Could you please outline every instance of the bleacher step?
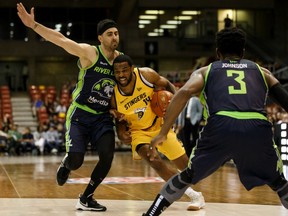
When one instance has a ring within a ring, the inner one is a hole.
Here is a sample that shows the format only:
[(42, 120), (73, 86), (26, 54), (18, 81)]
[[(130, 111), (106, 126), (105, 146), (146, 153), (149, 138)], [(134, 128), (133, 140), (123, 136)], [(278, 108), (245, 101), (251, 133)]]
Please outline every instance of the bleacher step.
[(26, 127), (30, 127), (31, 131), (35, 131), (36, 130), (38, 125), (37, 118), (34, 118), (32, 114), (31, 101), (28, 94), (22, 94), (20, 95), (15, 95), (11, 97), (12, 109), (13, 118), (14, 124), (17, 124), (20, 132)]

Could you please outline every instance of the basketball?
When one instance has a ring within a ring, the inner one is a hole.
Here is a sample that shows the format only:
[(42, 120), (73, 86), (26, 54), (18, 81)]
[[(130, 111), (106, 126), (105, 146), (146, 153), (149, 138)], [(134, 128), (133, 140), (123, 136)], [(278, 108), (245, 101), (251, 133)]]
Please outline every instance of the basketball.
[(158, 90), (160, 91), (155, 91), (152, 97), (151, 104), (152, 111), (159, 117), (163, 117), (164, 115), (164, 111), (166, 110), (173, 95), (171, 92), (164, 90)]

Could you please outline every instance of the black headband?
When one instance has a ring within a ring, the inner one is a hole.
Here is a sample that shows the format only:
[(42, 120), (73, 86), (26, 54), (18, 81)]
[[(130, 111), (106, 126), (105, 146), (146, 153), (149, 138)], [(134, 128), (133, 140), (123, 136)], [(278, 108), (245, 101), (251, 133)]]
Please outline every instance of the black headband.
[(105, 19), (101, 21), (100, 21), (97, 26), (97, 33), (98, 35), (102, 35), (107, 29), (115, 27), (116, 29), (117, 27), (117, 23), (114, 21), (110, 19)]

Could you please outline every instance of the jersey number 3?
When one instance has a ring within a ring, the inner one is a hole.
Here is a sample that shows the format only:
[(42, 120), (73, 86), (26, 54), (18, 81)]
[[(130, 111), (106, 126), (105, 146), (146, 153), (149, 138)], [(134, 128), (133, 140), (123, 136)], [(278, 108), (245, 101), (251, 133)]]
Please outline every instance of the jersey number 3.
[(247, 93), (246, 84), (243, 80), (245, 77), (244, 71), (228, 70), (227, 71), (227, 77), (234, 77), (234, 80), (238, 83), (237, 88), (234, 86), (228, 86), (228, 90), (229, 94), (245, 94)]

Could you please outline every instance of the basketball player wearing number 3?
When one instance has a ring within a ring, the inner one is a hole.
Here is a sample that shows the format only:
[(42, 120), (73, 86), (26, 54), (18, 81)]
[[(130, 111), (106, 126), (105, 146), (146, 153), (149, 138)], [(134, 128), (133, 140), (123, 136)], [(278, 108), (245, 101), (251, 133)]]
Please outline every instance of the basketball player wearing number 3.
[[(226, 162), (230, 160), (234, 161), (242, 184), (248, 190), (258, 186), (267, 185), (277, 193), (283, 206), (288, 209), (288, 184), (283, 172), (283, 165), (280, 154), (273, 140), (272, 124), (268, 120), (266, 116), (265, 107), (267, 96), (272, 96), (288, 113), (288, 93), (271, 72), (254, 62), (244, 58), (246, 34), (243, 30), (234, 27), (220, 30), (216, 35), (216, 53), (219, 60), (214, 61), (208, 66), (202, 67), (193, 72), (187, 82), (174, 95), (166, 111), (166, 118), (158, 135), (151, 140), (152, 151), (165, 140), (173, 123), (192, 96), (200, 94), (201, 101), (204, 106), (204, 116), (207, 122), (201, 132), (196, 146), (191, 154), (189, 164), (185, 170), (168, 180), (154, 200), (150, 207), (142, 216), (159, 216), (174, 202), (181, 197), (186, 188), (199, 182), (212, 174)], [(153, 155), (149, 160), (154, 160)]]
[[(114, 94), (112, 97), (111, 108), (118, 111), (114, 111), (115, 117), (122, 113), (124, 117), (116, 119), (116, 128), (119, 139), (124, 143), (131, 143), (132, 147), (133, 159), (139, 159), (143, 158), (158, 174), (162, 178), (166, 181), (178, 172), (172, 166), (169, 166), (166, 161), (162, 160), (158, 153), (153, 156), (157, 159), (153, 161), (149, 161), (150, 143), (152, 137), (159, 133), (163, 121), (163, 117), (157, 117), (155, 113), (153, 112), (150, 104), (155, 88), (165, 89), (175, 94), (175, 88), (167, 79), (161, 76), (152, 69), (147, 67), (135, 68), (130, 57), (126, 55), (116, 57), (113, 63), (114, 72), (117, 84), (114, 89)], [(168, 159), (174, 163), (179, 170), (183, 170), (188, 165), (188, 158), (183, 147), (181, 142), (177, 138), (175, 132), (171, 129), (168, 134), (168, 139), (160, 146), (157, 147), (158, 151), (165, 155)], [(190, 186), (184, 193), (192, 199), (187, 208), (189, 210), (198, 210), (204, 207), (205, 202), (201, 192), (196, 192)]]

